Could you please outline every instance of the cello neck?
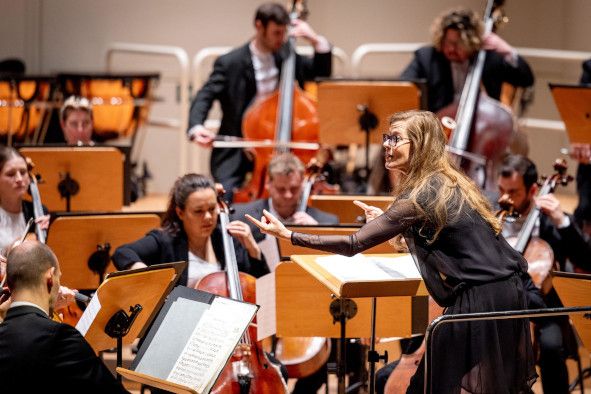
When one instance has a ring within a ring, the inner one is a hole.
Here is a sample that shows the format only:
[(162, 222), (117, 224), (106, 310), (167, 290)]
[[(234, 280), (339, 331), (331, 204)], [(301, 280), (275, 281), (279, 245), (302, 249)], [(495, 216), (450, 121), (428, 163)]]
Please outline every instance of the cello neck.
[[(466, 151), (468, 147), (470, 136), (470, 132), (478, 99), (480, 89), (480, 85), (486, 54), (485, 49), (480, 49), (472, 66), (469, 71), (463, 88), (458, 107), (458, 112), (456, 118), (456, 126), (450, 142), (450, 146), (461, 151)], [(488, 0), (485, 14), (485, 29), (484, 36), (488, 35), (492, 31), (494, 23), (492, 16), (493, 12), (494, 0)]]

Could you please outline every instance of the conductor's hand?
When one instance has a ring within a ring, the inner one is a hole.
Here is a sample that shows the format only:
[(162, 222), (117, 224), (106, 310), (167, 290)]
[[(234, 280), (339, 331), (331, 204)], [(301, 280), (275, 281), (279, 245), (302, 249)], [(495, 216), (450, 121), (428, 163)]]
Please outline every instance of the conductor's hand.
[(364, 210), (364, 213), (366, 218), (366, 222), (369, 222), (374, 219), (383, 214), (384, 212), (383, 210), (377, 207), (366, 204), (358, 200), (354, 200), (353, 203), (357, 206)]
[(271, 235), (277, 237), (287, 239), (291, 238), (292, 231), (288, 230), (280, 221), (269, 212), (267, 210), (263, 210), (263, 215), (260, 221), (251, 216), (247, 214), (245, 215), (247, 219), (257, 226), (263, 233)]
[(213, 144), (215, 137), (215, 133), (201, 125), (195, 125), (189, 132), (189, 137), (191, 141), (196, 143), (200, 146), (206, 148), (211, 148)]
[(236, 238), (245, 248), (248, 252), (251, 257), (259, 259), (261, 258), (261, 251), (259, 247), (252, 234), (250, 227), (245, 223), (241, 221), (236, 220), (229, 223), (226, 228), (229, 234)]

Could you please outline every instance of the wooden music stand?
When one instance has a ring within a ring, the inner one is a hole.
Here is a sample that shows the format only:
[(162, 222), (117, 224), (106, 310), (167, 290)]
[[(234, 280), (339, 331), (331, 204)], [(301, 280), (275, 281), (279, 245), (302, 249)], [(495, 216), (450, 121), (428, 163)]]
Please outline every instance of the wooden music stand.
[[(136, 270), (122, 271), (110, 274), (96, 291), (76, 327), (96, 352), (117, 346), (117, 370), (122, 367), (122, 350), (123, 344), (130, 345), (136, 338), (141, 337), (161, 307), (166, 296), (172, 289), (187, 265), (185, 262), (156, 265)], [(117, 377), (120, 382), (122, 377), (118, 372)]]
[(356, 218), (365, 216), (362, 210), (353, 204), (353, 200), (358, 200), (370, 205), (378, 207), (385, 211), (394, 199), (390, 196), (347, 195), (312, 195), (309, 200), (312, 207), (337, 215), (339, 218), (339, 223), (360, 223)]
[(320, 134), (319, 139), (323, 144), (332, 145), (366, 144), (366, 134), (360, 128), (358, 119), (360, 114), (358, 110), (359, 105), (365, 106), (378, 117), (378, 123), (375, 131), (370, 133), (369, 142), (382, 144), (382, 132), (388, 129), (388, 117), (394, 113), (401, 111), (421, 108), (421, 90), (415, 83), (402, 81), (370, 80), (331, 80), (318, 80), (318, 113), (320, 124)]
[[(552, 283), (562, 302), (565, 307), (591, 306), (591, 274), (578, 274), (555, 271), (552, 274), (553, 278)], [(581, 339), (583, 344), (587, 349), (591, 349), (591, 317), (588, 313), (587, 315), (573, 314), (570, 317)]]
[(39, 185), (39, 190), (44, 204), (51, 211), (121, 211), (123, 204), (123, 170), (124, 158), (122, 153), (119, 149), (111, 147), (30, 147), (20, 149), (21, 154), (32, 159), (35, 165), (36, 172), (41, 175), (42, 181)]
[(549, 86), (557, 108), (563, 121), (564, 121), (570, 143), (580, 143), (591, 144), (591, 86), (579, 85), (573, 85), (551, 84), (550, 82)]
[[(345, 338), (353, 338), (409, 336), (415, 333), (423, 333), (428, 323), (428, 299), (426, 289), (421, 279), (411, 279), (375, 281), (343, 281), (319, 265), (315, 260), (322, 255), (293, 255), (290, 262), (283, 262), (277, 266), (275, 272), (267, 275), (257, 280), (257, 302), (261, 307), (257, 318), (259, 339), (275, 334), (280, 337), (314, 336), (340, 338), (337, 372), (339, 383), (339, 394), (344, 392), (345, 367), (344, 363), (345, 345)], [(395, 257), (400, 255), (366, 255), (370, 257)], [(379, 320), (374, 319), (376, 314), (380, 316)], [(375, 297), (381, 297), (378, 304)], [(376, 348), (372, 344), (371, 353)], [(338, 321), (340, 325), (334, 325)]]
[(160, 220), (156, 214), (129, 214), (118, 214), (86, 215), (74, 214), (57, 217), (51, 224), (48, 231), (47, 244), (54, 252), (60, 262), (62, 277), (61, 281), (63, 285), (76, 289), (96, 289), (101, 282), (101, 275), (89, 268), (88, 263), (91, 257), (106, 259), (106, 272), (114, 272), (115, 268), (110, 261), (110, 254), (106, 247), (107, 243), (111, 252), (123, 244), (131, 242), (142, 237), (150, 230), (159, 226)]

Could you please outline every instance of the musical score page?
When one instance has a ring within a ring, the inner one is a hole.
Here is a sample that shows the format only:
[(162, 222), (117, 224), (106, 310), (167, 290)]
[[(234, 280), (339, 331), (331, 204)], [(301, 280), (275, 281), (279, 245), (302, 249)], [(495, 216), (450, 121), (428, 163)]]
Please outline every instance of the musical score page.
[(223, 368), (227, 359), (233, 353), (235, 345), (239, 340), (244, 329), (250, 322), (257, 310), (256, 305), (242, 303), (223, 298), (217, 297), (203, 314), (166, 380), (195, 389), (199, 393), (208, 392), (216, 378)]
[(349, 257), (338, 255), (332, 255), (317, 257), (315, 262), (342, 282), (353, 281), (377, 281), (397, 279), (421, 279), (420, 274), (411, 255), (407, 254), (395, 257), (381, 257), (373, 256), (369, 257), (359, 254)]

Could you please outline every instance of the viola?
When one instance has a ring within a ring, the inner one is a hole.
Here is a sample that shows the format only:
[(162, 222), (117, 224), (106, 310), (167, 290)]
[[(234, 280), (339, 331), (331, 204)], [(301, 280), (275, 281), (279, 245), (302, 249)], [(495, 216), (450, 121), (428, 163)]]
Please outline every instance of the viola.
[[(552, 287), (550, 271), (557, 268), (555, 263), (553, 250), (547, 242), (538, 237), (533, 237), (532, 234), (540, 215), (540, 210), (534, 205), (531, 209), (526, 218), (520, 231), (516, 237), (508, 237), (507, 240), (512, 247), (523, 255), (528, 263), (528, 271), (535, 286), (542, 290), (542, 294), (547, 294)], [(567, 162), (563, 159), (557, 159), (554, 164), (555, 173), (545, 179), (536, 196), (538, 197), (552, 193), (558, 185), (566, 185), (574, 178), (566, 174), (567, 168)]]
[[(494, 190), (494, 164), (498, 163), (509, 146), (515, 133), (512, 112), (510, 108), (487, 96), (480, 93), (481, 79), (485, 61), (486, 51), (482, 48), (478, 53), (475, 61), (468, 75), (459, 101), (455, 101), (438, 112), (439, 118), (448, 117), (455, 118), (456, 126), (453, 132), (449, 144), (451, 152), (457, 155), (460, 166), (473, 180), (483, 188)], [(494, 0), (488, 0), (485, 14), (485, 35), (489, 34), (493, 29), (495, 18), (501, 12)]]
[[(251, 325), (241, 339), (234, 353), (224, 368), (211, 392), (216, 394), (277, 393), (287, 393), (287, 386), (282, 377), (278, 366), (271, 362), (263, 350), (261, 343), (256, 341), (257, 336), (256, 325)], [(220, 210), (219, 217), (222, 233), (226, 267), (226, 271), (208, 274), (197, 283), (196, 289), (246, 302), (256, 303), (256, 279), (252, 276), (238, 271), (238, 267), (232, 238), (228, 233), (226, 229), (229, 222), (229, 206), (222, 200), (221, 193), (218, 197), (218, 203)]]
[[(286, 146), (291, 142), (318, 143), (319, 137), (319, 122), (315, 101), (300, 89), (295, 82), (296, 57), (295, 50), (295, 38), (290, 37), (288, 44), (289, 53), (282, 65), (279, 89), (267, 97), (257, 100), (244, 114), (242, 129), (246, 140), (275, 140), (279, 146), (275, 148), (254, 148), (254, 168), (248, 183), (241, 189), (235, 192), (234, 197), (235, 202), (243, 202), (264, 197), (268, 164), (274, 154), (290, 151)], [(291, 15), (292, 19), (302, 19), (307, 13), (304, 2), (294, 0)], [(314, 150), (295, 149), (291, 151), (304, 162), (308, 162), (315, 154)]]

